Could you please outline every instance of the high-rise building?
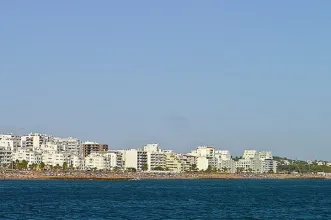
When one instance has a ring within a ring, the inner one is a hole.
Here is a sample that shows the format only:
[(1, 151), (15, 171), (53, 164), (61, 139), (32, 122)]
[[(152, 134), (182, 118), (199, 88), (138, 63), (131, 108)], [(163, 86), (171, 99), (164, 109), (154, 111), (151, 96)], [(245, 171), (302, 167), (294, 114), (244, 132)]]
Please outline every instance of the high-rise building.
[(85, 157), (89, 155), (90, 153), (95, 152), (103, 152), (108, 151), (108, 145), (104, 144), (100, 144), (93, 142), (86, 142), (82, 144), (82, 151), (83, 157)]

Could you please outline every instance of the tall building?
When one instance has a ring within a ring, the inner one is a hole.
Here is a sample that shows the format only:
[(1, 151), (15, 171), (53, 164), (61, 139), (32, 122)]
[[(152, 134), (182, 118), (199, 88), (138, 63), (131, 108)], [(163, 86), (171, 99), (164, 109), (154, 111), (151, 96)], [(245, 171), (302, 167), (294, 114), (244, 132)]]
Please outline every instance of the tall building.
[(155, 152), (153, 153), (147, 152), (147, 166), (149, 171), (158, 169), (163, 170), (167, 169), (166, 168), (166, 155), (163, 153), (159, 152)]
[(200, 170), (205, 170), (209, 168), (207, 167), (216, 168), (217, 162), (215, 156), (215, 148), (212, 146), (200, 146), (196, 148), (198, 149), (192, 151), (189, 155), (195, 156), (196, 157), (197, 165), (197, 169)]
[(265, 173), (272, 171), (275, 172), (277, 171), (277, 163), (273, 160), (272, 153), (270, 152), (258, 152), (255, 150), (245, 150), (241, 160), (240, 158), (236, 163), (236, 168), (238, 169), (242, 169), (243, 172)]
[(82, 144), (82, 151), (83, 157), (85, 157), (89, 155), (90, 153), (95, 152), (103, 152), (108, 151), (108, 145), (104, 144), (100, 144), (93, 142), (86, 142)]
[(174, 153), (170, 152), (171, 153), (166, 153), (166, 169), (170, 171), (176, 172), (180, 172), (184, 171), (183, 166), (183, 165), (180, 159), (177, 155), (178, 154)]
[(159, 144), (147, 144), (142, 147), (142, 151), (146, 152), (153, 153), (161, 152), (162, 150), (160, 148)]
[(68, 138), (54, 138), (53, 140), (54, 144), (57, 144), (62, 151), (70, 152), (79, 155), (81, 152), (81, 141), (79, 139), (70, 137)]
[(51, 137), (45, 134), (34, 133), (30, 133), (29, 135), (22, 136), (21, 139), (21, 147), (26, 149), (35, 150), (40, 150), (41, 146), (44, 144), (45, 144), (50, 141)]
[(94, 152), (85, 157), (85, 168), (88, 169), (106, 170), (110, 170), (117, 166), (117, 156), (115, 153), (103, 152)]
[(20, 142), (21, 139), (20, 136), (15, 135), (11, 134), (0, 134), (0, 148), (4, 148), (4, 149), (12, 151), (16, 151), (20, 146), (21, 145)]
[(27, 149), (22, 149), (15, 152), (13, 152), (12, 156), (12, 160), (14, 161), (19, 160), (17, 161), (22, 162), (23, 160), (27, 161), (29, 165), (32, 164), (40, 164), (42, 161), (42, 156), (41, 154), (34, 151), (26, 150)]
[(230, 151), (226, 150), (216, 150), (215, 152), (215, 156), (217, 164), (217, 169), (223, 172), (231, 173), (235, 173), (236, 171), (235, 161), (233, 160), (232, 159)]

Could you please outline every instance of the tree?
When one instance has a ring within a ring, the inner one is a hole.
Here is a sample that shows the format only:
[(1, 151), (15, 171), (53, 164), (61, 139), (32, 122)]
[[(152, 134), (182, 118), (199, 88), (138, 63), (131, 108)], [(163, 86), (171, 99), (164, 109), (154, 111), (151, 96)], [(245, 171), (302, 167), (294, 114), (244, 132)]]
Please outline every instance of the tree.
[(24, 159), (21, 163), (22, 170), (23, 169), (27, 169), (28, 167), (28, 162), (25, 160)]
[(142, 167), (143, 172), (144, 171), (147, 171), (148, 169), (148, 164), (144, 164)]
[(244, 169), (243, 167), (237, 167), (236, 169), (237, 173), (242, 173)]
[(207, 167), (206, 172), (212, 172), (213, 170), (212, 166), (210, 165), (208, 165), (208, 169)]
[(68, 166), (67, 162), (64, 162), (62, 166), (63, 170), (65, 170), (69, 167)]
[(197, 172), (197, 165), (196, 164), (192, 164), (190, 170), (195, 172), (196, 170)]
[(33, 170), (34, 168), (34, 164), (30, 164), (29, 167), (30, 170)]
[(120, 171), (120, 168), (119, 167), (115, 167), (114, 166), (113, 171), (116, 172)]
[(46, 163), (42, 162), (40, 164), (40, 169), (44, 169), (45, 168), (45, 164)]
[(153, 170), (157, 171), (161, 171), (165, 170), (161, 167), (159, 166), (154, 168), (153, 169)]
[(55, 165), (57, 166), (53, 167), (57, 170), (61, 169), (61, 166), (58, 164)]
[(136, 168), (127, 168), (127, 171), (130, 172), (136, 172)]

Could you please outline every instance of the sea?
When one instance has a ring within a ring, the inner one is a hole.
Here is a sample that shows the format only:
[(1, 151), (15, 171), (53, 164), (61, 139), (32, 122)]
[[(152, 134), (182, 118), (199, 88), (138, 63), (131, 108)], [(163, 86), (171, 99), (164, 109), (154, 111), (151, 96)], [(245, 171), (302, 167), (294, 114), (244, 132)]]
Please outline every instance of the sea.
[(84, 181), (55, 180), (47, 181), (28, 180), (24, 181), (12, 180), (0, 180), (0, 219), (16, 219), (21, 220), (36, 219), (112, 219), (117, 220), (140, 219), (195, 219), (289, 219), (331, 219), (331, 180), (254, 180), (250, 179), (240, 180), (206, 180), (149, 180), (127, 181), (100, 181), (96, 180)]

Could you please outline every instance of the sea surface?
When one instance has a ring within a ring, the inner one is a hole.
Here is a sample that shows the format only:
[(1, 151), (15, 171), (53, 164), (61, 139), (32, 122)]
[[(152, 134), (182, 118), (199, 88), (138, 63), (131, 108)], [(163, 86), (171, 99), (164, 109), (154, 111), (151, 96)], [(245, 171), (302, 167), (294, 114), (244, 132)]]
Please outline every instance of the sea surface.
[(22, 181), (6, 180), (0, 182), (0, 219), (17, 219), (21, 220), (32, 219), (112, 219), (116, 220), (135, 219), (261, 219), (331, 219), (331, 180), (325, 180), (151, 180), (129, 181), (67, 181), (63, 180), (41, 181)]

